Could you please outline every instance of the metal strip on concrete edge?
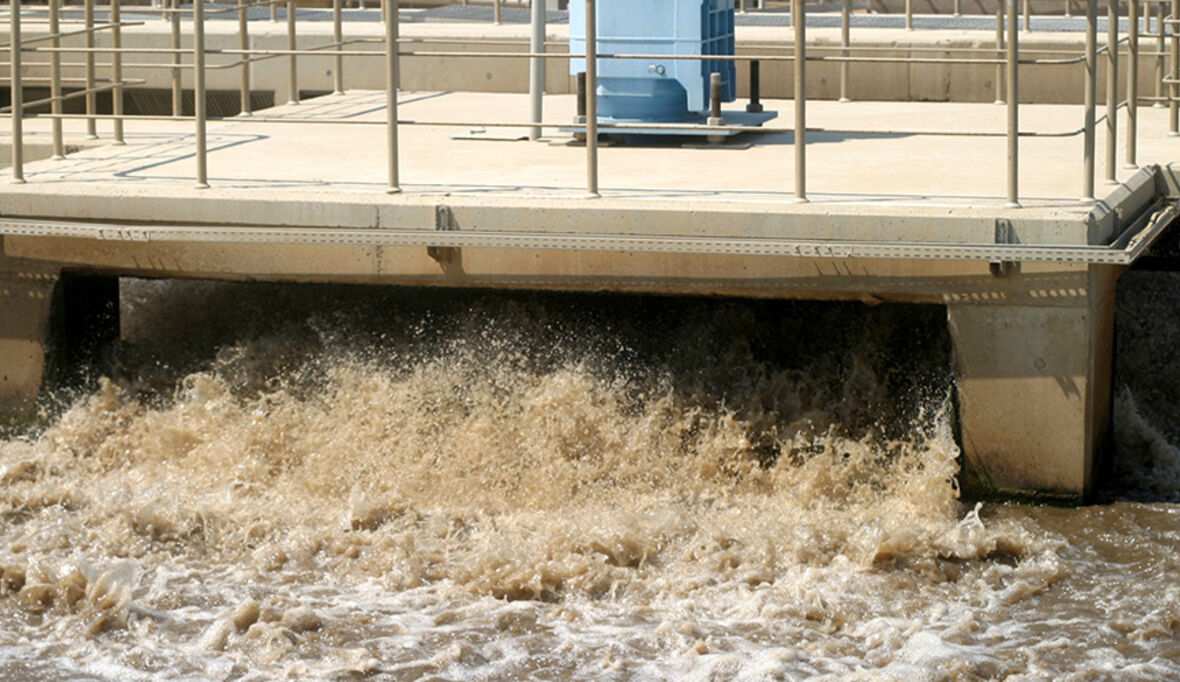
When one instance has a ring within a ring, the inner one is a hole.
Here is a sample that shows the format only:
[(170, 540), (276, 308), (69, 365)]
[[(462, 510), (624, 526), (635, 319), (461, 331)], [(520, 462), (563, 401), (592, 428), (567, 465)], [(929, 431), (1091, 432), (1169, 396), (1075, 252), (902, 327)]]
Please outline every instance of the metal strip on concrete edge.
[(797, 240), (586, 234), (548, 234), (521, 232), (499, 232), (243, 226), (163, 225), (127, 225), (39, 219), (0, 218), (0, 236), (77, 238), (108, 241), (141, 242), (317, 244), (329, 245), (570, 250), (851, 259), (966, 260), (1128, 265), (1134, 262), (1180, 214), (1180, 202), (1171, 201), (1161, 208), (1146, 213), (1110, 245), (1043, 245), (934, 242), (890, 242)]

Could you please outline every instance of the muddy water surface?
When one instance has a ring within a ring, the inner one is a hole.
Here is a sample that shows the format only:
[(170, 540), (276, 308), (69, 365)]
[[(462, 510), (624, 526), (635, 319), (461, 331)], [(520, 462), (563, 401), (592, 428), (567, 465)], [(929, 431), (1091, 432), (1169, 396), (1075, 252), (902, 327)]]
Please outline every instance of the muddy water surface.
[(958, 498), (945, 314), (937, 308), (601, 297), (357, 291), (341, 288), (124, 281), (124, 342), (108, 350), (88, 389), (59, 394), (38, 427), (0, 442), (0, 679), (522, 679), (1175, 679), (1180, 670), (1180, 485), (1179, 363), (1160, 361), (1180, 340), (1180, 326), (1159, 313), (1180, 311), (1180, 280), (1132, 273), (1122, 286), (1116, 464), (1104, 477), (1103, 504), (1079, 509), (965, 503)]

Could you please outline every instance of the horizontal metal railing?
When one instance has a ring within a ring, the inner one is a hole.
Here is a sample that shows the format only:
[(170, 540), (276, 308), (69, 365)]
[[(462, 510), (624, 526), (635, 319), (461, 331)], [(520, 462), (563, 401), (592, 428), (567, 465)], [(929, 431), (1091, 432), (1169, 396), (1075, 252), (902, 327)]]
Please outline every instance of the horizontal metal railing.
[[(22, 0), (10, 0), (8, 49), (12, 98), (8, 108), (13, 130), (12, 176), (24, 181), (22, 121), (29, 115), (52, 119), (54, 157), (64, 157), (62, 120), (83, 118), (90, 136), (97, 136), (96, 121), (110, 120), (115, 143), (122, 143), (126, 120), (192, 120), (195, 129), (196, 186), (208, 187), (206, 129), (209, 122), (226, 119), (207, 116), (206, 72), (239, 68), (241, 112), (250, 115), (250, 65), (269, 59), (287, 59), (287, 88), (293, 103), (299, 100), (298, 58), (332, 58), (334, 91), (344, 91), (344, 57), (383, 57), (385, 66), (386, 120), (378, 121), (254, 116), (257, 122), (344, 125), (383, 125), (387, 128), (388, 192), (400, 192), (399, 126), (528, 127), (534, 140), (544, 128), (582, 129), (586, 140), (586, 188), (588, 196), (599, 196), (598, 134), (603, 131), (649, 130), (762, 133), (794, 133), (794, 199), (806, 202), (808, 133), (1006, 137), (1006, 205), (1019, 206), (1019, 138), (1083, 136), (1082, 199), (1094, 200), (1096, 126), (1106, 126), (1105, 179), (1115, 180), (1118, 111), (1126, 110), (1126, 166), (1136, 165), (1138, 106), (1141, 100), (1169, 105), (1171, 131), (1177, 134), (1180, 74), (1179, 0), (1145, 0), (1141, 28), (1138, 2), (1128, 3), (1129, 33), (1119, 35), (1118, 0), (1108, 0), (1106, 44), (1098, 46), (1098, 0), (1087, 0), (1085, 48), (1080, 55), (1061, 57), (1062, 50), (1021, 50), (1018, 31), (1023, 8), (1025, 29), (1029, 29), (1028, 0), (1005, 0), (1005, 11), (996, 13), (996, 47), (904, 47), (908, 57), (872, 54), (899, 48), (851, 44), (851, 0), (842, 2), (839, 46), (807, 45), (807, 21), (793, 21), (794, 40), (789, 54), (707, 55), (709, 59), (792, 64), (794, 121), (792, 126), (752, 126), (704, 124), (635, 124), (599, 122), (596, 112), (597, 66), (600, 59), (702, 59), (696, 55), (597, 53), (594, 0), (581, 0), (587, 7), (586, 55), (546, 52), (543, 8), (536, 2), (529, 52), (409, 50), (407, 46), (454, 42), (423, 38), (400, 39), (398, 0), (383, 0), (383, 38), (344, 38), (342, 0), (332, 2), (332, 41), (299, 48), (295, 0), (237, 0), (236, 6), (179, 6), (176, 0), (161, 8), (136, 7), (135, 12), (154, 12), (170, 23), (170, 48), (122, 47), (122, 29), (144, 23), (121, 21), (120, 0), (110, 0), (107, 21), (96, 23), (93, 0), (84, 0), (82, 27), (61, 31), (61, 0), (48, 0), (48, 34), (27, 39), (22, 36)], [(840, 100), (850, 100), (850, 68), (859, 63), (993, 65), (997, 68), (996, 99), (1007, 107), (1006, 130), (838, 129), (807, 125), (807, 62), (834, 63), (840, 66)], [(396, 99), (402, 57), (527, 59), (530, 67), (530, 120), (518, 122), (430, 121), (399, 118)], [(1085, 76), (1081, 126), (1059, 131), (1022, 131), (1019, 125), (1021, 68), (1080, 65)], [(584, 123), (543, 121), (542, 94), (546, 60), (586, 59)], [(164, 69), (172, 71), (172, 115), (128, 116), (123, 111), (124, 88), (144, 82), (123, 76), (125, 69)], [(248, 10), (281, 5), (286, 9), (286, 49), (250, 49)], [(50, 96), (31, 102), (23, 101), (22, 55), (45, 52), (49, 61)], [(209, 48), (205, 43), (205, 22), (211, 14), (237, 14), (238, 48)], [(1157, 89), (1153, 97), (1141, 98), (1138, 91), (1139, 56), (1155, 57)], [(61, 87), (78, 79), (62, 78), (62, 55), (80, 55), (84, 88), (64, 95)], [(192, 116), (181, 116), (181, 74), (192, 73), (194, 108)], [(1100, 56), (1108, 61), (1104, 114), (1097, 114), (1097, 76)], [(1126, 97), (1118, 98), (1118, 59), (1124, 50), (1128, 57)], [(78, 97), (86, 100), (85, 114), (63, 114), (61, 103)], [(113, 107), (109, 116), (96, 113), (96, 94), (110, 93)], [(181, 47), (181, 16), (191, 18), (192, 48)], [(123, 63), (124, 55), (161, 55), (161, 62)], [(1155, 51), (1140, 52), (1140, 35), (1155, 39)], [(792, 0), (792, 17), (804, 17), (804, 0)], [(28, 108), (49, 104), (50, 113), (29, 114)], [(63, 39), (83, 37), (82, 45), (62, 46)], [(232, 58), (226, 63), (207, 64), (210, 56)], [(97, 34), (109, 35), (108, 45), (96, 46)], [(355, 49), (379, 41), (381, 49)], [(98, 78), (99, 68), (109, 69), (109, 78)], [(1151, 29), (1152, 6), (1156, 7), (1154, 33)], [(98, 64), (98, 55), (107, 55), (109, 62)], [(1170, 4), (1171, 15), (1163, 16), (1164, 4)]]

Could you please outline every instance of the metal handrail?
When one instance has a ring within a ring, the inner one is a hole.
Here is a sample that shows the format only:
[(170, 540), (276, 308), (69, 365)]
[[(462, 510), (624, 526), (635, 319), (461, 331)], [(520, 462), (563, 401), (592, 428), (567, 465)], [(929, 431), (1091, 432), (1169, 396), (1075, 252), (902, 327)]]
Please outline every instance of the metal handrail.
[[(701, 55), (596, 53), (594, 0), (587, 0), (587, 47), (585, 55), (545, 52), (548, 43), (537, 29), (545, 12), (533, 10), (533, 34), (528, 52), (405, 50), (402, 45), (455, 42), (442, 39), (398, 38), (398, 0), (383, 0), (383, 50), (345, 49), (347, 45), (376, 42), (370, 38), (343, 39), (341, 0), (332, 1), (333, 41), (299, 49), (294, 0), (238, 0), (234, 6), (208, 9), (198, 0), (191, 9), (172, 5), (153, 10), (172, 23), (172, 48), (128, 48), (120, 46), (120, 28), (144, 23), (119, 21), (120, 0), (111, 0), (109, 23), (95, 24), (93, 0), (84, 0), (84, 29), (60, 32), (59, 0), (49, 0), (50, 35), (22, 40), (20, 0), (11, 0), (9, 58), (14, 97), (8, 110), (14, 126), (13, 176), (22, 180), (21, 123), (28, 107), (52, 104), (50, 114), (34, 114), (54, 120), (54, 156), (63, 156), (61, 120), (84, 117), (89, 135), (96, 135), (95, 121), (112, 120), (116, 143), (123, 139), (123, 87), (140, 82), (122, 77), (122, 68), (171, 69), (173, 82), (173, 116), (135, 116), (140, 119), (193, 120), (196, 129), (197, 187), (208, 187), (206, 123), (229, 118), (207, 116), (205, 75), (208, 70), (240, 68), (241, 113), (250, 114), (249, 64), (269, 59), (288, 57), (288, 85), (291, 103), (299, 103), (297, 58), (311, 56), (334, 59), (334, 91), (344, 91), (343, 57), (385, 57), (387, 114), (385, 122), (266, 116), (254, 117), (260, 122), (385, 125), (388, 132), (388, 192), (400, 192), (397, 131), (400, 125), (526, 127), (535, 140), (543, 128), (583, 129), (586, 136), (587, 195), (598, 196), (597, 136), (600, 130), (646, 129), (713, 132), (795, 133), (795, 199), (806, 202), (806, 154), (808, 133), (1007, 137), (1006, 204), (1019, 207), (1019, 138), (1083, 136), (1083, 198), (1094, 200), (1094, 149), (1096, 125), (1106, 125), (1106, 180), (1116, 179), (1115, 155), (1118, 109), (1127, 109), (1126, 165), (1135, 165), (1138, 101), (1167, 101), (1171, 108), (1170, 128), (1176, 133), (1180, 78), (1180, 36), (1171, 31), (1171, 75), (1160, 72), (1166, 27), (1178, 23), (1180, 0), (1145, 0), (1144, 27), (1140, 30), (1137, 3), (1131, 1), (1128, 17), (1133, 30), (1120, 37), (1116, 0), (1109, 0), (1106, 44), (1097, 46), (1097, 0), (1087, 0), (1086, 47), (1081, 57), (1021, 58), (1018, 30), (1022, 6), (1026, 31), (1030, 28), (1027, 0), (1005, 0), (1005, 11), (997, 14), (997, 47), (903, 47), (909, 56), (862, 56), (868, 52), (899, 48), (850, 44), (850, 2), (842, 2), (841, 43), (837, 46), (808, 46), (805, 21), (793, 21), (794, 41), (788, 54), (707, 55), (707, 59), (753, 62), (768, 61), (794, 64), (794, 125), (790, 127), (677, 124), (632, 124), (599, 122), (595, 111), (598, 59), (701, 60)], [(998, 69), (997, 98), (1007, 106), (1007, 131), (973, 131), (838, 129), (806, 125), (806, 62), (840, 63), (840, 99), (847, 102), (850, 65), (860, 63), (995, 65)], [(396, 97), (401, 57), (526, 58), (530, 66), (530, 114), (528, 123), (399, 120)], [(1085, 75), (1084, 125), (1065, 131), (1020, 131), (1019, 126), (1019, 66), (1083, 64)], [(548, 59), (586, 59), (585, 120), (577, 124), (545, 122), (542, 115), (543, 66)], [(249, 49), (247, 10), (264, 6), (273, 8), (281, 3), (287, 7), (287, 49)], [(22, 97), (21, 54), (40, 51), (49, 54), (51, 96), (27, 104)], [(211, 48), (204, 45), (204, 24), (208, 14), (238, 13), (239, 48)], [(1168, 87), (1169, 96), (1139, 97), (1137, 89), (1138, 56), (1156, 56), (1159, 87)], [(85, 88), (62, 96), (61, 54), (83, 54)], [(193, 71), (195, 114), (180, 117), (180, 74), (184, 69)], [(1096, 116), (1097, 62), (1103, 53), (1108, 61), (1105, 115)], [(1117, 100), (1118, 59), (1124, 43), (1129, 60), (1126, 100)], [(192, 50), (179, 46), (179, 16), (190, 13), (194, 21)], [(171, 54), (172, 63), (122, 63), (123, 55)], [(87, 100), (86, 114), (62, 114), (60, 102), (82, 96)], [(96, 114), (93, 97), (100, 92), (112, 92), (113, 109), (110, 115)], [(993, 57), (912, 57), (923, 52), (997, 55)], [(1140, 34), (1158, 39), (1155, 52), (1138, 50)], [(1156, 22), (1158, 34), (1149, 33), (1151, 2), (1162, 7)], [(112, 36), (109, 46), (95, 47), (93, 35), (107, 30)], [(85, 46), (60, 46), (61, 38), (85, 35)], [(239, 57), (230, 63), (206, 64), (208, 55)], [(803, 0), (792, 0), (792, 16), (803, 17)], [(1037, 49), (1024, 54), (1061, 54), (1067, 50)], [(96, 68), (111, 68), (111, 79), (98, 79)], [(1171, 2), (1173, 15), (1163, 18), (1162, 3)], [(108, 53), (111, 62), (99, 65), (94, 56)], [(191, 63), (181, 60), (191, 50)], [(807, 54), (811, 50), (838, 54)]]

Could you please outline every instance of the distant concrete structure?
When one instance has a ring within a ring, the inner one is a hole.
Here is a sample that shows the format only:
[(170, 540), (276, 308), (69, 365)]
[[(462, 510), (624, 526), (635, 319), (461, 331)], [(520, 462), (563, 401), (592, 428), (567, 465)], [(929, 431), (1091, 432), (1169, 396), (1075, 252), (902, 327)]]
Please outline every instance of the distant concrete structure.
[[(873, 37), (863, 52), (797, 41), (805, 27), (758, 28), (759, 39), (789, 48), (739, 45), (739, 54), (764, 62), (766, 107), (786, 114), (730, 144), (582, 147), (556, 131), (571, 126), (579, 110), (563, 68), (547, 69), (542, 142), (528, 143), (530, 105), (527, 90), (528, 61), (519, 27), (395, 22), (350, 26), (345, 40), (333, 40), (331, 20), (295, 35), (262, 18), (245, 36), (234, 21), (208, 21), (207, 46), (193, 35), (193, 59), (211, 59), (209, 84), (183, 78), (201, 108), (210, 86), (273, 90), (280, 106), (239, 117), (124, 116), (89, 113), (7, 118), (18, 141), (82, 140), (92, 120), (102, 143), (126, 123), (125, 144), (102, 145), (40, 161), (17, 154), (0, 196), (0, 395), (9, 415), (35, 402), (58, 337), (67, 350), (118, 332), (110, 305), (113, 277), (128, 276), (648, 292), (945, 304), (953, 345), (966, 485), (999, 492), (1083, 496), (1090, 488), (1109, 421), (1114, 293), (1117, 279), (1176, 220), (1180, 193), (1171, 163), (1180, 156), (1171, 109), (1138, 106), (1140, 102), (1177, 103), (1170, 95), (1153, 101), (1153, 55), (1124, 61), (1128, 76), (1105, 90), (1110, 116), (1098, 118), (1098, 44), (1055, 36), (1020, 64), (1011, 21), (1002, 59), (982, 35), (925, 35), (884, 52)], [(147, 66), (168, 57), (134, 50), (170, 41), (170, 21), (127, 28), (124, 68), (155, 87), (168, 87), (171, 70)], [(946, 101), (864, 101), (852, 80), (888, 82), (902, 65), (910, 100), (921, 74), (935, 73)], [(1080, 84), (1055, 91), (1064, 103), (1031, 104), (1016, 85), (1068, 67)], [(20, 79), (52, 78), (48, 54), (29, 49)], [(335, 88), (344, 92), (310, 99), (298, 95)], [(567, 59), (558, 45), (550, 45), (551, 61)], [(702, 138), (720, 126), (696, 126)], [(431, 75), (446, 87), (424, 88)]]

